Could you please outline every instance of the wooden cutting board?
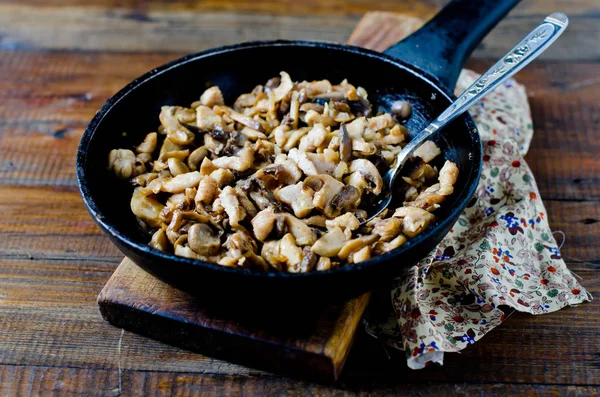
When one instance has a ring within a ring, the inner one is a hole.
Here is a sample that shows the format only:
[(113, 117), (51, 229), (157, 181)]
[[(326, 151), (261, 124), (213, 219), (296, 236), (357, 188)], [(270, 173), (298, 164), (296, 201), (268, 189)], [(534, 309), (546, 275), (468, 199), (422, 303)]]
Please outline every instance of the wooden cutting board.
[[(125, 257), (97, 298), (102, 317), (116, 326), (177, 346), (218, 358), (262, 369), (324, 381), (335, 381), (339, 377), (369, 300), (369, 293), (342, 304), (332, 305), (307, 313), (283, 312), (279, 309), (275, 312), (269, 312), (268, 308), (258, 307), (253, 311), (238, 312), (233, 308), (218, 307), (212, 302), (204, 302), (172, 287), (148, 274)], [(371, 13), (362, 19), (349, 40), (350, 44), (379, 49), (384, 49), (394, 43), (385, 38), (406, 36), (423, 24), (419, 19), (395, 14), (383, 13)], [(378, 29), (386, 25), (386, 35)]]

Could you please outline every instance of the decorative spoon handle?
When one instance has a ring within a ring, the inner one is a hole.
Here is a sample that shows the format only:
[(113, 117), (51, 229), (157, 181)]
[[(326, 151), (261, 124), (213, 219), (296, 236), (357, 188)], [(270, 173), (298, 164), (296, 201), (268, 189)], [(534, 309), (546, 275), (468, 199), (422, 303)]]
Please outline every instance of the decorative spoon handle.
[(392, 183), (410, 154), (435, 132), (463, 113), (472, 105), (499, 85), (531, 62), (547, 48), (561, 35), (568, 25), (568, 18), (564, 13), (556, 12), (545, 18), (543, 22), (534, 29), (499, 61), (495, 64), (458, 97), (452, 104), (425, 128), (422, 132), (415, 136), (399, 154), (392, 179)]

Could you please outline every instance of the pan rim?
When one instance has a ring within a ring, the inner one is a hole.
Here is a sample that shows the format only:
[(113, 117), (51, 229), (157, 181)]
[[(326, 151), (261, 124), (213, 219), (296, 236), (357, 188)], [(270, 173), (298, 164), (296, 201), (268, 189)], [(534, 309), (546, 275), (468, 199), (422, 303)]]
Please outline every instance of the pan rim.
[(225, 267), (217, 264), (196, 259), (181, 257), (151, 248), (148, 244), (138, 243), (123, 235), (98, 207), (90, 190), (90, 182), (87, 177), (86, 154), (96, 131), (108, 113), (123, 99), (138, 87), (158, 76), (182, 65), (204, 58), (235, 51), (261, 47), (295, 46), (324, 48), (352, 53), (373, 58), (389, 63), (406, 71), (435, 88), (450, 101), (454, 98), (435, 78), (400, 60), (383, 53), (350, 45), (320, 41), (282, 40), (267, 40), (263, 41), (252, 41), (219, 47), (186, 55), (166, 63), (149, 71), (133, 80), (108, 99), (94, 116), (84, 131), (78, 148), (76, 160), (76, 175), (79, 190), (88, 211), (105, 232), (142, 256), (156, 257), (185, 266), (200, 266), (215, 271), (253, 278), (304, 279), (320, 277), (334, 277), (338, 274), (356, 272), (371, 268), (392, 259), (401, 257), (405, 252), (431, 237), (440, 229), (450, 227), (456, 220), (456, 212), (462, 212), (475, 193), (480, 177), (482, 165), (482, 143), (476, 126), (470, 115), (466, 113), (461, 117), (465, 118), (466, 126), (474, 137), (475, 149), (473, 164), (477, 169), (471, 170), (467, 183), (468, 190), (462, 191), (459, 203), (445, 218), (395, 250), (374, 257), (361, 263), (338, 267), (330, 270), (304, 273), (266, 272), (250, 269)]

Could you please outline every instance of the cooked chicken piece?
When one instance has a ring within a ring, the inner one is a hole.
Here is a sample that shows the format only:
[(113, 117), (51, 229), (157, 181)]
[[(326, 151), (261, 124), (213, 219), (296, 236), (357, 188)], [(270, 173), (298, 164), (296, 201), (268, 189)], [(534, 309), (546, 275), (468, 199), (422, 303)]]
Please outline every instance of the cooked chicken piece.
[(312, 152), (324, 142), (328, 135), (327, 131), (322, 124), (317, 123), (313, 127), (300, 141), (299, 147), (298, 147), (300, 151), (308, 152)]
[(313, 200), (313, 205), (320, 210), (324, 210), (334, 197), (344, 189), (345, 185), (329, 175), (319, 175), (317, 176), (311, 176), (306, 178), (304, 182), (305, 186), (309, 187), (315, 192)]
[(204, 91), (200, 98), (201, 105), (211, 108), (218, 105), (224, 105), (224, 99), (222, 94), (218, 86), (213, 86)]
[(136, 152), (139, 153), (147, 153), (152, 154), (155, 150), (157, 145), (157, 141), (158, 135), (155, 131), (151, 133), (147, 134), (144, 140), (141, 144), (136, 147)]
[(416, 207), (423, 209), (429, 208), (444, 201), (447, 196), (439, 194), (440, 188), (440, 183), (433, 185), (423, 191), (412, 201), (403, 202), (405, 206)]
[(254, 160), (254, 151), (250, 145), (246, 144), (239, 152), (238, 156), (222, 157), (215, 159), (213, 162), (214, 165), (220, 168), (225, 168), (234, 170), (239, 171), (244, 171), (252, 167)]
[(369, 119), (367, 124), (367, 128), (372, 131), (377, 131), (381, 130), (385, 128), (391, 128), (395, 125), (395, 121), (393, 119), (390, 114), (386, 113), (379, 116), (373, 117)]
[(389, 241), (393, 239), (401, 233), (402, 229), (402, 220), (392, 217), (387, 219), (383, 219), (376, 222), (373, 228), (372, 233), (380, 236), (382, 241)]
[(231, 183), (235, 180), (235, 177), (231, 171), (227, 169), (218, 169), (210, 173), (210, 176), (216, 181), (219, 188), (223, 188), (222, 187)]
[(204, 176), (200, 181), (195, 198), (197, 205), (199, 205), (198, 203), (210, 204), (218, 195), (218, 185), (216, 181), (210, 176)]
[(414, 151), (414, 155), (420, 157), (426, 163), (430, 162), (442, 152), (440, 150), (434, 142), (430, 141), (426, 141), (419, 147)]
[(200, 166), (200, 170), (199, 171), (202, 176), (206, 176), (211, 174), (214, 171), (220, 169), (208, 158), (210, 157), (205, 157), (202, 162)]
[(341, 228), (335, 227), (316, 241), (312, 247), (311, 250), (318, 255), (328, 257), (333, 257), (337, 255), (340, 251), (347, 241), (347, 239), (344, 233)]
[(258, 121), (243, 114), (239, 113), (232, 109), (229, 109), (229, 116), (235, 121), (254, 130), (261, 132), (264, 132), (264, 128), (262, 124)]
[(174, 176), (187, 173), (191, 170), (180, 160), (176, 158), (169, 158), (167, 161), (170, 173)]
[(175, 114), (181, 108), (174, 106), (163, 106), (159, 117), (161, 124), (166, 128), (167, 136), (173, 143), (180, 145), (188, 145), (192, 143), (195, 137), (193, 133), (183, 126), (177, 118)]
[(168, 167), (168, 159), (169, 159), (173, 158), (181, 161), (185, 161), (186, 157), (187, 159), (190, 153), (188, 148), (183, 150), (176, 150), (165, 152), (159, 156), (159, 157), (158, 161), (165, 162), (166, 162)]
[(353, 85), (348, 83), (347, 79), (345, 79), (338, 85), (336, 85), (331, 88), (335, 91), (337, 91), (342, 92), (347, 99), (351, 101), (356, 101), (360, 98), (357, 94), (357, 90)]
[(129, 179), (147, 171), (143, 163), (138, 163), (136, 160), (136, 156), (131, 150), (125, 149), (113, 149), (109, 154), (109, 168), (114, 172), (116, 176), (122, 179)]
[(305, 187), (302, 182), (298, 182), (297, 184), (284, 187), (275, 192), (275, 197), (282, 202), (291, 206), (296, 217), (302, 218), (308, 215), (314, 207), (313, 200), (314, 191), (308, 187)]
[(348, 230), (353, 231), (359, 228), (360, 223), (354, 214), (349, 212), (335, 218), (335, 219), (325, 221), (325, 225), (329, 231), (330, 230), (336, 227), (340, 227), (343, 230)]
[(376, 167), (373, 163), (365, 159), (356, 159), (351, 162), (349, 167), (351, 174), (345, 181), (346, 184), (356, 187), (361, 193), (365, 188), (377, 196), (381, 193), (383, 186), (383, 180)]
[(134, 215), (152, 228), (157, 228), (161, 227), (160, 214), (165, 205), (162, 204), (153, 198), (140, 194), (140, 188), (135, 188), (130, 204), (131, 209)]
[(324, 109), (323, 105), (316, 103), (309, 102), (302, 104), (300, 107), (300, 111), (304, 112), (308, 112), (310, 110), (314, 111), (319, 114), (323, 113)]
[(267, 136), (263, 133), (259, 131), (253, 129), (249, 127), (244, 126), (240, 132), (242, 134), (252, 141), (255, 141), (259, 139), (267, 139)]
[(290, 133), (291, 129), (290, 126), (286, 124), (281, 124), (281, 125), (277, 127), (272, 131), (272, 135), (274, 138), (275, 142), (278, 147), (283, 148), (283, 147), (287, 141), (288, 137), (292, 134)]
[(330, 116), (329, 111), (327, 103), (324, 107), (324, 110), (322, 114), (317, 113), (316, 111), (312, 110), (307, 111), (304, 117), (305, 123), (312, 127), (315, 124), (319, 123), (326, 127), (334, 126), (339, 123)]
[(284, 235), (280, 242), (279, 248), (280, 256), (285, 259), (285, 263), (287, 268), (286, 270), (289, 271), (293, 269), (300, 264), (303, 258), (302, 249), (297, 246), (294, 237), (291, 233), (287, 233), (289, 234)]
[(340, 162), (339, 162), (334, 171), (334, 177), (338, 180), (342, 180), (342, 179), (349, 171), (348, 164), (342, 161)]
[(312, 229), (302, 221), (295, 217), (286, 213), (280, 214), (280, 216), (285, 218), (285, 224), (291, 233), (293, 234), (297, 244), (300, 246), (312, 245), (316, 241), (315, 235)]
[(258, 213), (251, 221), (252, 226), (255, 237), (260, 241), (264, 241), (268, 237), (272, 230), (278, 215), (274, 212), (273, 208), (266, 208)]
[(217, 115), (212, 109), (203, 105), (196, 108), (196, 124), (198, 128), (202, 131), (209, 132), (216, 130), (221, 131), (223, 130), (224, 124), (221, 116)]
[(285, 72), (281, 72), (280, 75), (281, 77), (279, 86), (278, 86), (272, 90), (273, 96), (275, 101), (280, 101), (287, 96), (294, 86), (294, 85), (289, 74)]
[(392, 216), (404, 219), (403, 220), (403, 234), (410, 238), (414, 237), (423, 231), (429, 224), (435, 220), (435, 216), (422, 209), (414, 207), (399, 207)]
[(186, 188), (193, 187), (197, 186), (202, 178), (202, 175), (197, 171), (187, 173), (178, 175), (173, 178), (168, 180), (162, 184), (161, 190), (165, 192), (174, 193), (179, 193), (185, 191)]
[(238, 228), (239, 224), (245, 217), (246, 213), (243, 207), (241, 207), (237, 198), (235, 189), (230, 186), (226, 186), (222, 191), (219, 197), (222, 205), (229, 218), (230, 225), (234, 228)]
[(332, 267), (331, 259), (327, 257), (320, 257), (317, 263), (316, 269), (317, 271), (321, 271), (330, 270)]
[(298, 90), (302, 88), (305, 90), (307, 98), (312, 98), (318, 95), (326, 93), (332, 91), (332, 87), (331, 83), (327, 80), (322, 80), (318, 81), (307, 82), (305, 81), (298, 84), (297, 85)]
[(368, 235), (370, 236), (365, 236), (354, 239), (346, 242), (337, 254), (337, 257), (343, 260), (347, 259), (349, 255), (369, 245), (375, 243), (379, 239), (379, 235)]
[(336, 227), (340, 227), (344, 232), (347, 238), (350, 239), (352, 238), (352, 232), (360, 227), (360, 222), (353, 213), (349, 212), (339, 216), (332, 220), (326, 220), (325, 224), (328, 230), (330, 230)]
[(452, 194), (454, 190), (453, 185), (457, 182), (459, 172), (458, 168), (454, 162), (446, 161), (439, 173), (439, 179), (440, 187), (439, 194), (446, 196)]
[(295, 162), (305, 175), (311, 176), (315, 176), (320, 175), (315, 165), (309, 158), (307, 152), (302, 152), (295, 148), (293, 148), (288, 152), (288, 157)]

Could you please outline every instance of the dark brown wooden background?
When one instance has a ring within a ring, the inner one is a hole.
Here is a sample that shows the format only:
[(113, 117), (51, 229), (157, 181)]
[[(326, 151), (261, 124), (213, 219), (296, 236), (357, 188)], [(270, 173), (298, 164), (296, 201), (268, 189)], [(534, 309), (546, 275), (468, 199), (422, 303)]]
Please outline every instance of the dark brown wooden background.
[[(76, 187), (74, 165), (76, 149), (84, 127), (104, 101), (134, 77), (177, 56), (215, 46), (248, 40), (282, 38), (346, 41), (362, 16), (369, 11), (395, 11), (427, 19), (446, 1), (344, 0), (170, 1), (65, 0), (58, 2), (35, 0), (0, 1), (0, 395), (119, 395), (222, 394), (226, 393), (320, 395), (416, 393), (444, 394), (597, 394), (600, 381), (600, 305), (598, 301), (539, 317), (515, 314), (507, 322), (461, 354), (447, 355), (444, 367), (415, 371), (408, 370), (400, 354), (388, 355), (376, 342), (363, 335), (359, 336), (338, 386), (325, 386), (282, 377), (187, 352), (109, 326), (98, 313), (95, 298), (122, 257), (97, 228), (83, 206)], [(572, 270), (583, 278), (582, 284), (597, 298), (600, 288), (600, 56), (600, 5), (597, 0), (525, 0), (486, 39), (467, 66), (481, 72), (547, 14), (563, 10), (572, 21), (566, 33), (543, 57), (516, 76), (527, 86), (536, 133), (527, 160), (535, 173), (553, 230), (562, 230), (567, 237), (562, 253)], [(367, 40), (355, 37), (353, 43), (382, 49), (385, 30)], [(385, 18), (385, 14), (371, 14), (370, 18)]]

